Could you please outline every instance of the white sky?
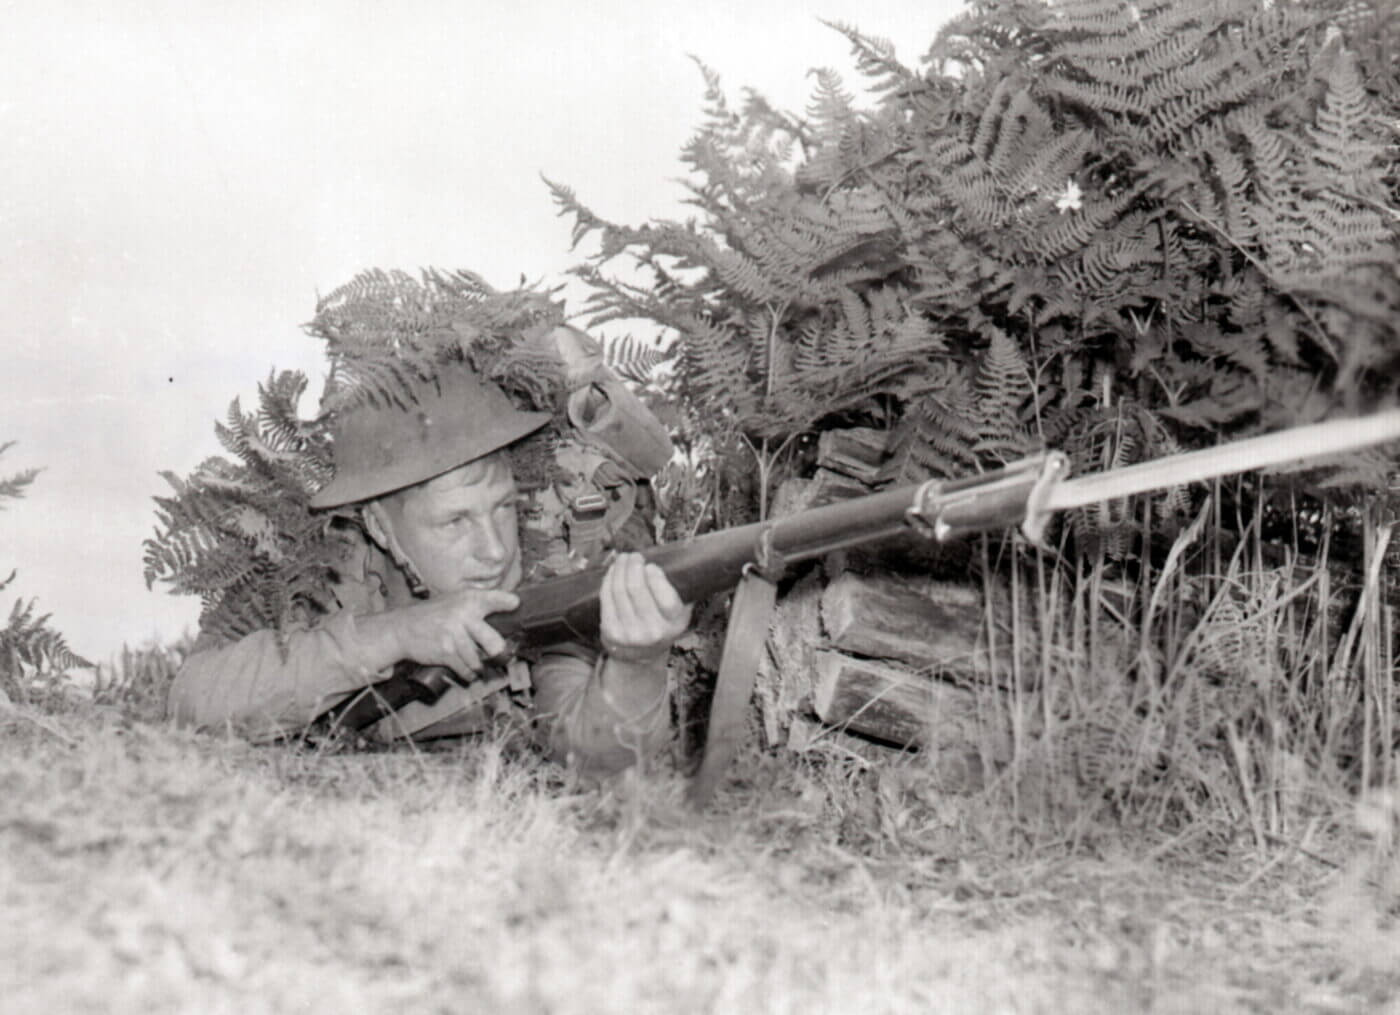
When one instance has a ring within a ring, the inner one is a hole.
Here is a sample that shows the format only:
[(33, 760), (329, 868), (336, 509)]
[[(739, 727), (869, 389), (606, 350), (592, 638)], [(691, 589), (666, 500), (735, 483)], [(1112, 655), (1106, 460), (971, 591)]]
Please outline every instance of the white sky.
[(580, 256), (568, 251), (569, 222), (556, 216), (540, 173), (573, 187), (599, 213), (623, 223), (682, 216), (679, 149), (700, 122), (703, 82), (688, 53), (719, 71), (733, 101), (750, 85), (780, 108), (801, 111), (810, 93), (809, 68), (829, 66), (860, 87), (845, 39), (817, 19), (845, 22), (892, 40), (903, 63), (916, 65), (938, 27), (962, 7), (956, 0), (708, 0), (635, 2), (271, 2), (140, 0), (6, 3), (0, 62), (0, 441), (18, 441), (0, 460), (0, 477), (28, 467), (46, 467), (25, 498), (0, 512), (0, 577), (20, 569), (0, 605), (35, 596), (77, 652), (103, 661), (122, 645), (175, 636), (197, 618), (198, 601), (143, 587), (141, 543), (155, 528), (153, 495), (167, 493), (160, 469), (184, 475), (218, 449), (212, 426), (236, 394), (254, 406), (256, 385), (273, 368), (302, 368), (319, 392), (320, 344), (300, 331), (318, 297), (366, 268), (472, 268), (503, 289), (525, 276), (554, 284)]

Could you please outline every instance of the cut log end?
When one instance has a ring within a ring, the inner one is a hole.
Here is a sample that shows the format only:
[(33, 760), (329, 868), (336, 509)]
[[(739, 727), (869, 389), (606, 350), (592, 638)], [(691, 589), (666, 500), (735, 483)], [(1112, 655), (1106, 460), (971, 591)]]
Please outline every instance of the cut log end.
[(904, 747), (940, 748), (976, 742), (976, 703), (972, 692), (887, 663), (850, 657), (835, 651), (817, 652), (813, 707), (823, 722)]

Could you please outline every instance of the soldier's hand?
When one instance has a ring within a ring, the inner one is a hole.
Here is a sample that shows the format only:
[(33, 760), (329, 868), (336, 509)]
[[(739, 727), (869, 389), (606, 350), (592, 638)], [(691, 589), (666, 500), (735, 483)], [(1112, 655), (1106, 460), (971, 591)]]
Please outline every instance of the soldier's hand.
[(648, 562), (638, 553), (625, 553), (618, 556), (605, 574), (600, 589), (600, 631), (603, 648), (613, 658), (629, 662), (646, 662), (664, 654), (690, 625), (692, 608), (683, 602), (661, 568)]
[(514, 610), (520, 603), (515, 593), (498, 590), (464, 589), (418, 602), (394, 611), (394, 620), (403, 658), (408, 658), (425, 665), (444, 665), (464, 677), (481, 671), (486, 660), (504, 655), (508, 648), (505, 640), (485, 619), (488, 615)]

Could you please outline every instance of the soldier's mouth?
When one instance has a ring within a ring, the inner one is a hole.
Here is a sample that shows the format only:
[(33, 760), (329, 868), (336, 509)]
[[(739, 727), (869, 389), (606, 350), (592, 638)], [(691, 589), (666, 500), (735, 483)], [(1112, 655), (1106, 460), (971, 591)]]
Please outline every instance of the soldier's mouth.
[(489, 575), (470, 578), (464, 582), (464, 587), (481, 590), (494, 590), (504, 588), (511, 576), (514, 568), (512, 563), (499, 571)]
[(514, 556), (498, 570), (489, 574), (469, 577), (463, 580), (461, 587), (479, 590), (490, 590), (505, 589), (514, 582), (515, 578), (518, 573), (518, 556)]

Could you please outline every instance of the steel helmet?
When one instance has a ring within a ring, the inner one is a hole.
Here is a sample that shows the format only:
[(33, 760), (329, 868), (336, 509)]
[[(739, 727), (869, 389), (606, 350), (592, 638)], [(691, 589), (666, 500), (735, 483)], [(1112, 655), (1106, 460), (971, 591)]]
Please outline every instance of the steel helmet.
[(332, 454), (335, 466), (334, 478), (309, 499), (312, 508), (335, 507), (370, 499), (435, 477), (502, 448), (545, 426), (552, 416), (548, 413), (519, 411), (496, 385), (483, 381), (467, 367), (454, 365), (440, 369), (436, 378), (416, 386), (410, 405), (362, 403), (338, 414), (332, 424)]

